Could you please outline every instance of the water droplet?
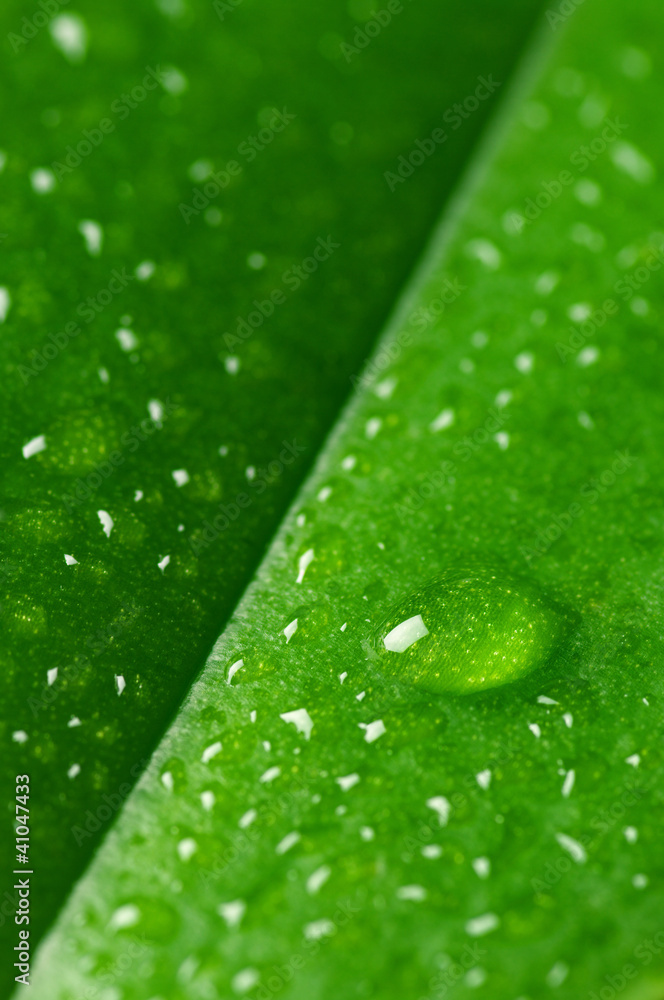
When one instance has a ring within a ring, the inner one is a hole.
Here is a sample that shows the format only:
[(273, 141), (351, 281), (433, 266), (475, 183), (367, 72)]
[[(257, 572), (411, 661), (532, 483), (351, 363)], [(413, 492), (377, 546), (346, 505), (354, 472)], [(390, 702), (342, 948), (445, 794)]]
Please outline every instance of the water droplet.
[(454, 569), (411, 594), (394, 607), (376, 633), (374, 644), (381, 658), (399, 678), (431, 692), (474, 693), (510, 683), (545, 665), (567, 638), (575, 623), (573, 616), (543, 593), (537, 585), (525, 579), (507, 576), (500, 568)]

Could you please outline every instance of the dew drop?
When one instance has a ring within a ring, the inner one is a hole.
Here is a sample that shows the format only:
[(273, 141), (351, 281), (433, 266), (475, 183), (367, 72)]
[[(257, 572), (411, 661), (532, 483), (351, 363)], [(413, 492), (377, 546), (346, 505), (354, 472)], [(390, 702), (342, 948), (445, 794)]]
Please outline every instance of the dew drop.
[(450, 692), (457, 694), (475, 693), (516, 681), (546, 664), (565, 641), (575, 624), (574, 616), (549, 598), (530, 580), (508, 576), (501, 568), (452, 569), (395, 605), (375, 635), (374, 646), (383, 662), (399, 678), (433, 693)]

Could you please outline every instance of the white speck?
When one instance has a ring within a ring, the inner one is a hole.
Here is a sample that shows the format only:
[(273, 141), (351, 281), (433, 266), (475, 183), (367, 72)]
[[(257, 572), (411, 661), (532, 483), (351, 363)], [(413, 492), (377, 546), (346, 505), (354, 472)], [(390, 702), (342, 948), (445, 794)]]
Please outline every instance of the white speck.
[(255, 723), (257, 718), (257, 714), (256, 710), (251, 710), (250, 713), (250, 722)]
[(177, 96), (187, 90), (188, 86), (188, 80), (184, 73), (174, 66), (170, 65), (163, 68), (159, 71), (159, 76), (161, 84), (166, 91), (172, 95)]
[(180, 487), (186, 484), (190, 481), (190, 477), (186, 469), (179, 469), (177, 470), (173, 470), (171, 474), (176, 484), (176, 486)]
[(542, 327), (547, 321), (548, 319), (548, 313), (543, 309), (535, 309), (530, 315), (530, 321), (536, 326)]
[(584, 223), (575, 223), (570, 230), (570, 236), (571, 240), (581, 246), (587, 247), (591, 252), (598, 253), (605, 249), (606, 241), (604, 235), (600, 232)]
[(7, 155), (4, 151), (0, 150), (0, 173), (2, 173), (5, 167), (7, 160)]
[(280, 855), (285, 853), (297, 843), (301, 838), (301, 833), (294, 831), (284, 837), (275, 848), (276, 853)]
[[(147, 408), (151, 418), (157, 425), (160, 425), (164, 414), (164, 408), (162, 403), (156, 399), (148, 400)], [(175, 473), (173, 473), (174, 477)]]
[(357, 460), (354, 455), (349, 455), (344, 458), (341, 463), (342, 468), (346, 471), (350, 471), (356, 466)]
[(479, 786), (483, 789), (488, 789), (491, 783), (492, 773), (490, 769), (486, 769), (476, 774), (476, 780)]
[(541, 736), (541, 731), (540, 727), (537, 723), (533, 723), (528, 725), (528, 727), (535, 737), (539, 739)]
[(78, 564), (78, 562), (73, 555), (69, 554), (64, 554), (65, 561), (67, 565), (73, 565)]
[(594, 346), (587, 346), (581, 350), (577, 356), (577, 364), (582, 367), (587, 367), (595, 363), (598, 359), (600, 355), (600, 352), (598, 348)]
[(331, 871), (330, 867), (326, 865), (322, 865), (308, 877), (306, 884), (307, 892), (311, 895), (317, 894), (321, 888), (331, 875)]
[(304, 926), (303, 931), (304, 935), (307, 940), (317, 940), (322, 937), (326, 936), (330, 936), (334, 934), (336, 929), (335, 925), (331, 920), (323, 918), (309, 923)]
[(260, 270), (265, 267), (267, 260), (266, 256), (259, 252), (252, 252), (247, 258), (247, 263), (250, 268), (254, 270)]
[(129, 352), (135, 349), (138, 345), (138, 341), (133, 331), (126, 328), (120, 328), (115, 332), (115, 336), (122, 350), (126, 352)]
[(462, 358), (459, 362), (459, 368), (462, 373), (467, 374), (472, 374), (475, 370), (475, 364), (472, 359), (466, 358)]
[(344, 622), (340, 628), (340, 631), (344, 632), (346, 630), (347, 626), (347, 622)]
[(172, 792), (174, 787), (174, 781), (172, 773), (170, 771), (166, 771), (161, 774), (160, 780), (163, 786), (168, 792)]
[(344, 792), (349, 790), (357, 784), (360, 780), (360, 777), (356, 772), (348, 775), (335, 778), (336, 782)]
[(159, 561), (157, 565), (161, 572), (163, 573), (170, 562), (170, 555), (166, 555), (163, 559)]
[(217, 910), (219, 914), (226, 922), (229, 929), (234, 929), (239, 925), (246, 911), (246, 905), (244, 901), (238, 899), (234, 901), (220, 904)]
[(651, 72), (652, 65), (650, 56), (644, 51), (635, 47), (627, 47), (622, 54), (621, 63), (621, 71), (628, 77), (637, 80), (645, 79)]
[(638, 767), (641, 759), (639, 754), (635, 753), (625, 759), (625, 762), (629, 764), (634, 768)]
[(17, 730), (12, 733), (12, 740), (17, 743), (21, 744), (27, 742), (28, 736), (26, 732), (22, 730)]
[(439, 825), (442, 827), (446, 826), (448, 821), (451, 810), (450, 802), (444, 796), (436, 796), (426, 800), (426, 805), (437, 813), (439, 820)]
[(478, 260), (491, 270), (496, 270), (500, 267), (502, 260), (502, 255), (496, 246), (487, 239), (479, 238), (468, 241), (465, 247), (466, 254), (470, 257)]
[(475, 348), (480, 349), (484, 347), (488, 342), (489, 338), (485, 331), (477, 331), (472, 334), (471, 339), (471, 343)]
[(223, 750), (221, 741), (216, 741), (204, 749), (201, 758), (201, 762), (206, 764)]
[(442, 411), (429, 425), (429, 430), (433, 433), (438, 432), (453, 425), (455, 419), (454, 410), (447, 408)]
[(386, 732), (386, 728), (382, 720), (377, 720), (368, 724), (358, 724), (365, 730), (365, 734), (364, 738), (366, 743), (372, 743)]
[(144, 496), (143, 491), (139, 490), (136, 490), (134, 494), (134, 501), (136, 502), (140, 501), (143, 497)]
[(587, 856), (585, 849), (579, 842), (565, 834), (561, 833), (555, 833), (556, 839), (561, 847), (569, 854), (576, 863), (585, 863)]
[(505, 451), (509, 447), (510, 439), (510, 435), (506, 432), (501, 431), (494, 434), (494, 439), (498, 445), (501, 450)]
[(36, 454), (46, 449), (46, 439), (44, 435), (39, 435), (28, 442), (22, 449), (23, 457), (27, 459)]
[(638, 832), (636, 828), (632, 826), (627, 826), (629, 827), (624, 828), (623, 833), (628, 843), (635, 843), (638, 838)]
[(314, 549), (310, 548), (301, 556), (298, 562), (298, 575), (295, 583), (302, 583), (307, 569), (315, 557)]
[(548, 705), (553, 705), (560, 704), (556, 700), (544, 695), (540, 695), (537, 699), (537, 703)]
[(97, 514), (101, 523), (103, 530), (107, 537), (110, 537), (114, 524), (113, 520), (109, 513), (103, 510), (98, 510)]
[(578, 181), (574, 188), (574, 195), (580, 203), (590, 207), (594, 207), (600, 203), (602, 199), (602, 191), (599, 185), (595, 182), (586, 178)]
[(68, 728), (74, 728), (79, 726), (82, 724), (80, 719), (76, 716), (72, 716), (72, 717), (67, 724)]
[(339, 676), (340, 683), (343, 684), (348, 674), (345, 670)]
[(230, 685), (233, 677), (244, 665), (243, 659), (239, 659), (232, 664), (229, 669), (227, 674), (226, 683)]
[(573, 724), (573, 715), (568, 712), (563, 714), (563, 719), (567, 728), (571, 728)]
[(60, 14), (49, 23), (49, 30), (53, 43), (71, 63), (78, 63), (84, 60), (87, 49), (87, 31), (85, 23), (79, 15), (73, 14)]
[(241, 364), (240, 359), (236, 356), (227, 356), (224, 360), (224, 365), (226, 370), (229, 374), (234, 375), (238, 373)]
[(610, 156), (615, 166), (640, 184), (647, 184), (652, 182), (655, 176), (655, 169), (651, 161), (639, 150), (631, 144), (624, 141), (617, 141), (610, 149)]
[(650, 311), (650, 304), (645, 298), (638, 296), (634, 297), (630, 303), (630, 309), (634, 315), (641, 316), (646, 316)]
[(232, 990), (239, 994), (248, 992), (252, 988), (257, 985), (260, 979), (260, 973), (255, 969), (249, 967), (236, 973), (231, 982)]
[(560, 274), (554, 271), (546, 271), (539, 275), (535, 283), (535, 291), (542, 296), (548, 296), (556, 287), (560, 280)]
[(56, 180), (55, 176), (51, 170), (46, 168), (37, 168), (30, 173), (30, 182), (33, 189), (36, 193), (43, 194), (47, 193), (53, 190), (56, 184)]
[(367, 826), (361, 826), (360, 829), (360, 835), (363, 841), (367, 842), (372, 841), (375, 837), (375, 832), (371, 827)]
[(140, 920), (140, 909), (134, 904), (126, 904), (114, 911), (109, 921), (109, 927), (114, 930), (125, 929), (136, 925)]
[(443, 848), (439, 845), (435, 844), (430, 844), (428, 845), (424, 845), (421, 849), (421, 855), (427, 859), (436, 859), (442, 856), (443, 852)]
[(568, 317), (575, 322), (582, 322), (589, 318), (592, 312), (590, 304), (582, 302), (573, 304), (568, 308), (567, 313)]
[(123, 675), (114, 675), (116, 690), (119, 697), (122, 694), (126, 686), (126, 682)]
[(97, 369), (98, 376), (101, 382), (105, 384), (109, 382), (110, 377), (109, 373), (107, 369), (103, 367)]
[(75, 778), (80, 773), (81, 769), (80, 765), (77, 762), (68, 769), (67, 774), (68, 778), (71, 779)]
[(244, 829), (251, 825), (256, 819), (258, 814), (256, 809), (252, 808), (243, 814), (238, 823), (240, 828)]
[(595, 424), (591, 416), (587, 412), (583, 411), (579, 411), (577, 415), (577, 419), (580, 426), (587, 430), (594, 430)]
[(156, 270), (156, 266), (154, 262), (150, 260), (146, 260), (136, 265), (135, 274), (138, 280), (144, 282), (150, 279)]
[(48, 686), (52, 686), (57, 678), (58, 674), (58, 667), (54, 667), (47, 670), (47, 682)]
[(363, 700), (366, 694), (366, 691), (363, 691), (356, 695), (356, 700), (361, 701)]
[(7, 288), (3, 286), (0, 286), (0, 323), (4, 322), (6, 318), (11, 305), (11, 297)]
[(396, 891), (396, 895), (398, 899), (408, 901), (422, 901), (426, 899), (427, 893), (425, 888), (420, 885), (414, 884), (399, 887)]
[(632, 879), (632, 884), (634, 888), (641, 889), (646, 888), (649, 883), (649, 878), (644, 874), (640, 873), (634, 875)]
[(387, 377), (375, 385), (373, 391), (376, 396), (382, 399), (389, 399), (393, 393), (397, 383), (397, 379), (394, 377)]
[(482, 967), (474, 967), (469, 969), (464, 978), (464, 984), (469, 988), (477, 988), (483, 985), (487, 978), (487, 973)]
[(214, 165), (209, 159), (199, 159), (191, 164), (187, 171), (189, 178), (196, 183), (202, 182), (208, 178), (212, 172)]
[(566, 798), (570, 796), (572, 790), (575, 782), (575, 771), (572, 769), (566, 773), (562, 787), (562, 796)]
[(491, 868), (490, 860), (486, 857), (482, 856), (472, 860), (472, 867), (479, 878), (485, 879), (489, 877)]
[(467, 921), (464, 929), (469, 936), (476, 937), (482, 936), (496, 929), (500, 925), (500, 920), (498, 916), (491, 912), (487, 913)]
[(569, 972), (569, 968), (565, 962), (557, 961), (547, 974), (546, 979), (546, 985), (552, 988), (556, 988), (562, 984), (567, 977)]
[(100, 254), (103, 242), (103, 231), (101, 226), (96, 222), (92, 220), (82, 220), (78, 225), (78, 232), (83, 236), (88, 253), (92, 256), (97, 256)]
[(515, 367), (523, 374), (527, 374), (532, 371), (534, 364), (534, 357), (532, 353), (528, 352), (523, 352), (515, 357), (514, 362)]
[(303, 734), (306, 740), (309, 740), (314, 724), (306, 709), (304, 708), (280, 714), (280, 718), (287, 723), (293, 724), (297, 732)]
[(365, 428), (365, 436), (370, 440), (374, 439), (379, 432), (382, 426), (382, 419), (375, 417), (367, 421)]
[(317, 495), (317, 500), (320, 502), (326, 502), (329, 498), (332, 493), (332, 487), (326, 486), (321, 489)]
[(383, 640), (385, 648), (389, 651), (398, 652), (403, 652), (420, 639), (429, 634), (429, 630), (424, 623), (421, 615), (416, 615), (404, 621), (391, 630)]
[(204, 790), (200, 795), (201, 803), (204, 810), (208, 812), (212, 810), (215, 802), (215, 796), (213, 792), (209, 790)]
[(297, 630), (298, 626), (298, 619), (296, 618), (287, 625), (283, 630), (283, 634), (285, 635), (287, 643)]
[(258, 782), (265, 783), (270, 783), (278, 777), (281, 773), (281, 768), (278, 766), (272, 766), (261, 775)]

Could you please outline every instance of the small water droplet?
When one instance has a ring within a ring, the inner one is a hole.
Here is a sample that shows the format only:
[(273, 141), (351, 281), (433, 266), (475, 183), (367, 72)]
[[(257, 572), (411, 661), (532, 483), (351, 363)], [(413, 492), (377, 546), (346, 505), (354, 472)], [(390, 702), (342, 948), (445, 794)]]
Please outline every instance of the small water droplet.
[(396, 604), (376, 633), (374, 644), (381, 658), (399, 678), (433, 693), (449, 692), (460, 694), (480, 692), (518, 680), (547, 663), (567, 638), (575, 623), (573, 616), (543, 593), (537, 585), (526, 579), (508, 576), (501, 568), (454, 569), (434, 580)]

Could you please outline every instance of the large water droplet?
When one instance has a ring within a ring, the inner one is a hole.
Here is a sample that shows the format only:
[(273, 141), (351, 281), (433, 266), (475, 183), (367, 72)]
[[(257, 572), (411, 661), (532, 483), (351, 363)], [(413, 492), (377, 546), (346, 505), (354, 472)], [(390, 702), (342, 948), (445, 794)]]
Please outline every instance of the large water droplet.
[(411, 594), (393, 608), (378, 630), (374, 644), (394, 675), (430, 692), (474, 693), (513, 682), (546, 664), (567, 638), (576, 623), (574, 616), (548, 597), (531, 581), (506, 575), (500, 568), (454, 569)]

